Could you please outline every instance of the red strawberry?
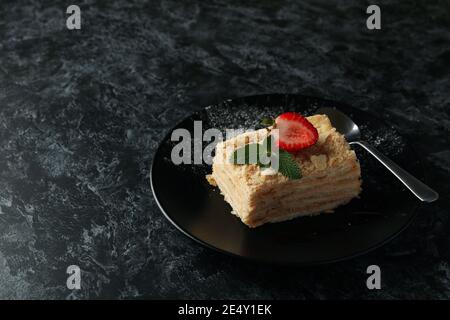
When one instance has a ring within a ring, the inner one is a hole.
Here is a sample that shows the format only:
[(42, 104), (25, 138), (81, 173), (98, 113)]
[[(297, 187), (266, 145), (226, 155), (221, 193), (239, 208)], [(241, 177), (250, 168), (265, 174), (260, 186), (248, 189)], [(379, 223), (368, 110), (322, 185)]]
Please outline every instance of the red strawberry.
[(279, 131), (278, 143), (279, 148), (289, 152), (296, 152), (300, 150), (311, 146), (317, 142), (318, 138), (318, 131), (306, 118), (299, 114), (294, 112), (287, 112), (278, 116), (275, 120), (276, 127)]

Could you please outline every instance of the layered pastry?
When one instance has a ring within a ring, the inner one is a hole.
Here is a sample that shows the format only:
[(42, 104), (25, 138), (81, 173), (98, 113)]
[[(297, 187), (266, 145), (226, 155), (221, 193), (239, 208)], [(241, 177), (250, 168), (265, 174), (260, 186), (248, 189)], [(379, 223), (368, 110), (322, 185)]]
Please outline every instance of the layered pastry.
[[(212, 166), (212, 174), (207, 176), (208, 181), (219, 188), (225, 199), (232, 206), (232, 213), (238, 216), (248, 227), (257, 227), (269, 222), (279, 222), (302, 216), (309, 216), (331, 212), (338, 206), (346, 204), (353, 198), (357, 197), (361, 190), (361, 175), (360, 166), (355, 153), (341, 134), (337, 132), (326, 115), (315, 115), (304, 118), (294, 113), (287, 113), (280, 116), (267, 128), (242, 134), (217, 144)], [(295, 171), (282, 172), (282, 167), (286, 170), (285, 164), (281, 163), (278, 171), (256, 163), (238, 164), (233, 160), (236, 151), (250, 145), (263, 141), (277, 130), (277, 137), (272, 137), (281, 150), (298, 169), (298, 175)]]

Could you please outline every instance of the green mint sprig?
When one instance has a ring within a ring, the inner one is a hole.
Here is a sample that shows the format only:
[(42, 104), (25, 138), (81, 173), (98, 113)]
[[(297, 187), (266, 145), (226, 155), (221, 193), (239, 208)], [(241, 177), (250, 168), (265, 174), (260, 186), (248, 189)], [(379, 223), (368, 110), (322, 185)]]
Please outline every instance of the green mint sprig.
[(279, 152), (279, 172), (283, 175), (292, 180), (299, 179), (302, 177), (301, 169), (290, 153), (284, 150), (280, 149)]
[(275, 120), (272, 118), (264, 118), (261, 120), (261, 124), (265, 126), (271, 126), (275, 124)]
[(246, 144), (246, 145), (235, 150), (231, 157), (231, 163), (236, 165), (255, 164), (262, 168), (269, 168), (270, 164), (263, 163), (260, 158), (260, 152), (265, 153), (268, 158), (272, 156), (276, 160), (278, 161), (278, 171), (283, 175), (290, 179), (300, 179), (302, 176), (300, 167), (289, 152), (279, 149), (277, 153), (272, 154), (271, 149), (271, 142), (272, 140), (269, 135), (261, 144), (257, 143)]

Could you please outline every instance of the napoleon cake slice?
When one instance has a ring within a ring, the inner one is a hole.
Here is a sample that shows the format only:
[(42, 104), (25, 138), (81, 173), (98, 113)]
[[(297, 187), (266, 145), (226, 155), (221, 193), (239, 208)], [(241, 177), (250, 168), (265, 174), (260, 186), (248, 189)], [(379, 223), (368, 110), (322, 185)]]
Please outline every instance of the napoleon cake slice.
[[(315, 115), (305, 118), (314, 128), (317, 134), (314, 144), (303, 147), (299, 150), (294, 151), (295, 143), (283, 143), (283, 134), (290, 135), (280, 129), (279, 145), (291, 151), (291, 155), (301, 172), (301, 177), (297, 179), (292, 179), (279, 172), (267, 174), (267, 170), (256, 164), (249, 164), (239, 165), (225, 159), (232, 159), (234, 151), (248, 144), (261, 142), (270, 134), (270, 130), (264, 129), (245, 133), (217, 144), (212, 166), (212, 174), (207, 176), (209, 183), (218, 186), (225, 199), (232, 206), (232, 213), (238, 216), (248, 227), (257, 227), (269, 222), (278, 222), (292, 219), (301, 216), (311, 216), (326, 212), (330, 212), (338, 206), (346, 204), (352, 199), (358, 196), (361, 190), (361, 172), (359, 163), (355, 153), (350, 147), (343, 135), (337, 132), (326, 115)], [(300, 136), (305, 136), (302, 131)]]

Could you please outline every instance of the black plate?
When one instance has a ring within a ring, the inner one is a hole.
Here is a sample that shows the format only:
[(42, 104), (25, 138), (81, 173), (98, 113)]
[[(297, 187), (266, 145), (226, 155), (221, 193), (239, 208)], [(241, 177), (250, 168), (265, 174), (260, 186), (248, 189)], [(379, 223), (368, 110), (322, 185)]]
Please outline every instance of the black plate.
[[(171, 160), (171, 151), (176, 142), (171, 141), (171, 131), (163, 140), (155, 155), (151, 172), (151, 181), (154, 197), (166, 217), (182, 232), (193, 239), (209, 247), (225, 253), (270, 263), (310, 265), (333, 262), (353, 257), (369, 251), (385, 243), (393, 238), (409, 224), (413, 217), (419, 202), (401, 183), (380, 164), (363, 150), (355, 149), (362, 167), (363, 190), (360, 199), (354, 199), (347, 205), (340, 207), (332, 214), (324, 214), (313, 217), (304, 217), (285, 222), (264, 225), (254, 229), (248, 228), (236, 217), (230, 213), (231, 208), (224, 200), (218, 189), (209, 185), (204, 176), (212, 171), (209, 165), (174, 165)], [(360, 126), (364, 140), (369, 141), (403, 167), (419, 178), (423, 180), (423, 170), (418, 156), (406, 143), (404, 138), (391, 126), (371, 115), (338, 102), (298, 95), (272, 94), (233, 99), (206, 108), (188, 117), (173, 129), (184, 128), (193, 133), (193, 124), (197, 119), (202, 121), (203, 131), (213, 127), (221, 130), (241, 128), (259, 128), (259, 119), (269, 116), (274, 117), (285, 111), (296, 111), (306, 115), (314, 114), (315, 110), (321, 107), (335, 107), (347, 114)]]

